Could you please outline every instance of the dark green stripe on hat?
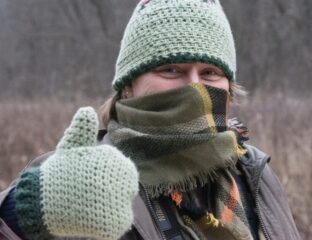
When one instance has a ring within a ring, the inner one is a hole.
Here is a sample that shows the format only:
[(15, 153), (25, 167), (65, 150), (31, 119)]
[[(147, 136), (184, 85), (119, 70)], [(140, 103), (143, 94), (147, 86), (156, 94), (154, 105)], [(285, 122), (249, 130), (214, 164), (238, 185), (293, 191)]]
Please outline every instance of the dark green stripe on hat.
[(157, 57), (145, 63), (143, 63), (139, 66), (135, 68), (130, 69), (130, 71), (117, 81), (113, 83), (113, 86), (116, 91), (122, 90), (124, 86), (128, 85), (135, 79), (141, 75), (159, 66), (167, 64), (188, 63), (194, 62), (198, 62), (210, 64), (214, 65), (221, 69), (227, 78), (231, 81), (235, 82), (235, 78), (234, 73), (229, 67), (226, 63), (221, 60), (207, 55), (203, 55), (187, 53), (179, 53), (166, 57)]
[(151, 0), (144, 4), (144, 8), (139, 4), (135, 10), (125, 30), (116, 66), (115, 76), (113, 82), (114, 89), (118, 91), (142, 74), (147, 72), (158, 66), (173, 63), (181, 63), (200, 62), (212, 64), (220, 68), (229, 80), (235, 82), (236, 62), (236, 54), (234, 41), (230, 26), (222, 7), (218, 1), (186, 0), (176, 0), (172, 1), (162, 0)]

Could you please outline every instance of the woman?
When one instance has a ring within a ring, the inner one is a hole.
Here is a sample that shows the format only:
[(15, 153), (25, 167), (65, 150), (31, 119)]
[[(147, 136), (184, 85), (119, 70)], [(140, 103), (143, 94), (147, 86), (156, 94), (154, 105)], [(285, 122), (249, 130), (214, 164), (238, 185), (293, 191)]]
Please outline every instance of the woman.
[(53, 153), (37, 158), (2, 195), (0, 214), (1, 220), (1, 236), (10, 239), (52, 239), (56, 236), (85, 236), (100, 239), (300, 239), (286, 200), (278, 180), (268, 165), (269, 157), (254, 147), (243, 144), (240, 126), (232, 131), (226, 123), (230, 99), (236, 93), (236, 58), (233, 38), (229, 24), (218, 1), (188, 0), (153, 0), (140, 2), (134, 11), (124, 34), (117, 63), (113, 87), (117, 92), (114, 98), (106, 103), (102, 118), (107, 130), (100, 131), (96, 142), (98, 127), (96, 114), (92, 108), (83, 108), (79, 110)]

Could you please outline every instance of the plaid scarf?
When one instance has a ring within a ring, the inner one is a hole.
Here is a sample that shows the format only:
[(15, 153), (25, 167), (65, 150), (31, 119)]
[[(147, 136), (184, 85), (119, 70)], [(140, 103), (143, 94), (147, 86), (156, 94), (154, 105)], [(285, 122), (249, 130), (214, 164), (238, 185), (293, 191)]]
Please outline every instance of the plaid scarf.
[[(201, 240), (206, 240), (208, 235), (209, 239), (225, 239), (229, 240), (233, 239), (240, 240), (252, 240), (253, 238), (250, 230), (251, 228), (247, 219), (245, 208), (247, 205), (249, 200), (246, 192), (240, 192), (233, 174), (240, 174), (239, 171), (235, 173), (227, 169), (218, 171), (218, 176), (215, 182), (210, 183), (213, 187), (213, 192), (210, 192), (212, 199), (207, 201), (213, 202), (208, 211), (207, 209), (202, 209), (201, 217), (191, 218), (186, 214), (182, 214), (182, 217), (186, 225), (193, 229)], [(185, 196), (183, 193), (182, 210), (185, 204), (192, 204), (187, 198), (185, 201), (188, 203), (183, 203)]]
[(199, 84), (193, 84), (187, 86), (143, 97), (119, 100), (115, 106), (115, 113), (108, 125), (108, 131), (115, 146), (134, 161), (140, 173), (140, 181), (150, 195), (156, 197), (163, 194), (167, 195), (174, 191), (183, 192), (196, 188), (198, 184), (202, 186), (212, 179), (216, 179), (216, 170), (235, 166), (240, 153), (235, 135), (232, 131), (226, 131), (226, 117), (227, 91)]
[(237, 186), (229, 170), (231, 168), (235, 169), (236, 162), (245, 152), (238, 144), (234, 132), (226, 129), (226, 109), (228, 93), (223, 90), (201, 84), (192, 84), (184, 87), (136, 98), (118, 100), (107, 128), (111, 139), (115, 146), (119, 149), (135, 163), (140, 174), (140, 182), (152, 199), (161, 195), (169, 195), (175, 193), (187, 192), (211, 182), (217, 183), (218, 189), (214, 197), (216, 202), (215, 217), (209, 213), (196, 224), (202, 225), (226, 228), (238, 239), (247, 239), (251, 236)]
[(253, 239), (251, 234), (249, 225), (244, 207), (243, 201), (247, 204), (246, 194), (240, 194), (237, 184), (235, 180), (230, 171), (224, 170), (217, 181), (216, 196), (216, 217), (220, 220), (221, 226), (230, 231), (235, 238), (241, 240), (249, 240)]

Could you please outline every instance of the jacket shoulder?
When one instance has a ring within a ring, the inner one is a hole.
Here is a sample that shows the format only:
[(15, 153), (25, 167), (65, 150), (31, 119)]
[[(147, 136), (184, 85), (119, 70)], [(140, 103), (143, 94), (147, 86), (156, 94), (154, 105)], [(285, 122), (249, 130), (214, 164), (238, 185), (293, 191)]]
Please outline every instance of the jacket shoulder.
[(277, 176), (271, 167), (267, 164), (266, 164), (259, 182), (259, 188), (258, 192), (259, 198), (258, 202), (260, 207), (263, 210), (259, 213), (263, 221), (267, 223), (266, 230), (273, 239), (287, 239), (296, 240), (301, 239), (298, 230), (294, 221), (290, 207), (287, 200), (287, 197), (279, 180)]
[(247, 157), (252, 159), (256, 161), (260, 161), (264, 159), (267, 160), (268, 163), (271, 159), (269, 155), (256, 147), (252, 145), (246, 144), (244, 144), (244, 146), (247, 150)]
[(258, 177), (259, 178), (264, 167), (270, 160), (270, 156), (257, 148), (251, 145), (244, 144), (243, 147), (247, 148), (247, 152), (244, 156), (239, 159), (239, 163), (244, 166), (247, 171), (250, 175), (252, 179), (252, 181), (257, 181)]
[(250, 187), (256, 197), (256, 201), (259, 207), (258, 212), (259, 216), (265, 224), (265, 229), (266, 231), (272, 239), (287, 239), (298, 240), (300, 237), (289, 206), (286, 195), (278, 178), (268, 163), (270, 160), (270, 156), (252, 145), (244, 145), (248, 151), (246, 155), (242, 160), (246, 170)]

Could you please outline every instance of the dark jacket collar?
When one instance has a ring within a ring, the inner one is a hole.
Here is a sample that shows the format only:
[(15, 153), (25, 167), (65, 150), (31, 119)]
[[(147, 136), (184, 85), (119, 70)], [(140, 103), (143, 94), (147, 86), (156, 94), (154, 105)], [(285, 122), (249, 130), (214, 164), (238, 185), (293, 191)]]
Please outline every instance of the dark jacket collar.
[(270, 162), (270, 156), (269, 156), (257, 148), (253, 146), (245, 144), (244, 143), (244, 147), (248, 150), (247, 154), (239, 159), (239, 162), (246, 176), (247, 181), (253, 193), (256, 193), (259, 181), (260, 178), (263, 170), (266, 164), (266, 163)]

